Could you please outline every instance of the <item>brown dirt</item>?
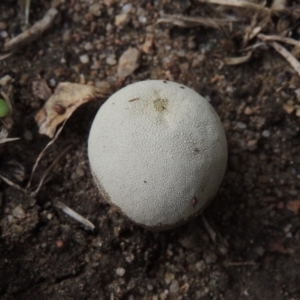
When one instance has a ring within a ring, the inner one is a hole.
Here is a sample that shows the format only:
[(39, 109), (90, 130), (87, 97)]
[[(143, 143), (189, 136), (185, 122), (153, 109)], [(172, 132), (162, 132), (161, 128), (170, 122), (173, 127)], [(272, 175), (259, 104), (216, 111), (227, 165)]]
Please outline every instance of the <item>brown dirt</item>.
[[(203, 299), (300, 300), (300, 222), (297, 207), (299, 203), (300, 145), (299, 120), (293, 112), (289, 114), (282, 107), (289, 99), (295, 104), (299, 79), (287, 63), (271, 49), (258, 51), (248, 63), (237, 66), (227, 66), (222, 63), (224, 56), (238, 56), (243, 24), (230, 34), (202, 27), (183, 28), (160, 25), (154, 28), (154, 48), (142, 54), (140, 67), (122, 83), (116, 77), (117, 65), (107, 63), (107, 57), (117, 60), (129, 46), (138, 47), (143, 44), (149, 25), (154, 24), (160, 10), (173, 14), (198, 15), (212, 14), (212, 10), (193, 1), (132, 1), (134, 9), (123, 26), (115, 26), (115, 15), (119, 15), (126, 1), (101, 1), (99, 17), (89, 13), (90, 4), (99, 1), (73, 0), (59, 7), (59, 15), (54, 25), (39, 39), (0, 62), (0, 78), (8, 74), (13, 78), (15, 109), (13, 135), (21, 137), (20, 141), (8, 143), (1, 149), (1, 174), (6, 160), (14, 159), (25, 167), (25, 181), (20, 185), (25, 186), (36, 158), (48, 141), (47, 137), (39, 135), (34, 116), (44, 103), (32, 95), (31, 82), (41, 76), (52, 87), (64, 81), (101, 84), (100, 81), (109, 82), (116, 90), (122, 86), (138, 80), (160, 78), (176, 81), (188, 85), (209, 99), (219, 114), (226, 130), (229, 152), (228, 170), (219, 192), (204, 214), (217, 236), (214, 243), (200, 217), (175, 230), (159, 233), (152, 233), (132, 223), (101, 200), (92, 179), (87, 160), (87, 139), (92, 120), (101, 104), (97, 100), (80, 107), (68, 121), (61, 135), (42, 160), (35, 176), (34, 185), (48, 166), (67, 146), (71, 148), (52, 174), (52, 179), (43, 186), (35, 201), (2, 182), (0, 204), (0, 299), (11, 299)], [(21, 32), (22, 19), (15, 1), (3, 0), (0, 4), (0, 21), (7, 25), (8, 38)], [(56, 200), (62, 201), (96, 225), (95, 232), (90, 232), (51, 205)], [(32, 25), (43, 16), (50, 5), (49, 1), (32, 2), (30, 18)], [(14, 209), (20, 205), (26, 215), (14, 217)], [(79, 57), (86, 53), (91, 60), (86, 64), (80, 63)], [(0, 46), (4, 41), (4, 37), (0, 37)]]

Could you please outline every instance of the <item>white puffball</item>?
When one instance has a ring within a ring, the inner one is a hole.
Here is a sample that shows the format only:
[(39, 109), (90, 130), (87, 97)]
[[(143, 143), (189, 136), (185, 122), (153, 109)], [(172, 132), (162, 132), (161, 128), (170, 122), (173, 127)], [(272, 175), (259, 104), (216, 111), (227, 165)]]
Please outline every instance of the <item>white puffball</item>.
[(133, 221), (151, 230), (164, 230), (178, 226), (195, 216), (203, 210), (216, 193), (225, 173), (227, 161), (227, 145), (224, 130), (217, 114), (207, 100), (191, 89), (181, 84), (163, 80), (148, 80), (129, 85), (115, 93), (102, 105), (95, 118), (90, 132), (88, 144), (88, 152), (91, 169), (96, 183), (101, 193), (106, 200), (117, 207)]

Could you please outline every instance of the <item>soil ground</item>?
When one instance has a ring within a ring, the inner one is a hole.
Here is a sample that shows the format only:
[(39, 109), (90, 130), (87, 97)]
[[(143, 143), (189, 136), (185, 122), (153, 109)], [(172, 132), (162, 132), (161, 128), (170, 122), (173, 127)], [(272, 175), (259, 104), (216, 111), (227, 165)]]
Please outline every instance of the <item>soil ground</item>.
[[(52, 161), (67, 147), (71, 147), (52, 173), (51, 180), (45, 183), (35, 200), (2, 182), (1, 186), (0, 217), (1, 232), (0, 247), (0, 299), (40, 299), (158, 299), (293, 300), (300, 299), (300, 229), (299, 209), (300, 197), (300, 144), (299, 119), (293, 111), (288, 111), (283, 107), (289, 100), (290, 106), (297, 105), (299, 78), (290, 66), (270, 48), (259, 51), (246, 63), (235, 66), (226, 66), (223, 62), (225, 56), (240, 56), (241, 33), (251, 20), (249, 15), (230, 32), (204, 27), (184, 28), (162, 24), (152, 27), (162, 10), (167, 13), (194, 16), (212, 16), (214, 10), (195, 1), (131, 1), (132, 9), (122, 22), (115, 24), (115, 17), (130, 8), (125, 1), (107, 1), (71, 0), (58, 7), (58, 17), (50, 29), (37, 40), (20, 49), (7, 59), (0, 61), (0, 78), (6, 75), (12, 76), (14, 91), (14, 126), (10, 136), (22, 137), (18, 141), (7, 143), (1, 148), (1, 174), (14, 180), (6, 161), (16, 161), (25, 167), (25, 179), (20, 185), (25, 186), (36, 158), (50, 139), (39, 134), (34, 117), (44, 102), (33, 95), (31, 87), (34, 80), (42, 77), (53, 90), (59, 82), (65, 81), (101, 85), (109, 83), (115, 90), (130, 83), (146, 79), (162, 79), (173, 80), (191, 87), (208, 99), (219, 114), (227, 134), (229, 154), (228, 167), (222, 186), (214, 200), (204, 213), (208, 227), (200, 216), (178, 229), (157, 233), (147, 231), (116, 212), (102, 200), (92, 180), (87, 159), (87, 140), (92, 121), (102, 101), (92, 101), (78, 109), (67, 122), (61, 134), (42, 159), (34, 178), (34, 186)], [(23, 14), (15, 1), (3, 0), (0, 4), (0, 20), (2, 24), (0, 44), (21, 32)], [(117, 77), (118, 59), (129, 46), (140, 48), (149, 34), (154, 36), (153, 45), (142, 52), (139, 68), (122, 82)], [(95, 224), (96, 228), (92, 233), (52, 205), (57, 200), (61, 201)], [(42, 18), (50, 6), (48, 1), (32, 1), (30, 19), (31, 25)], [(91, 12), (92, 3), (101, 3)]]

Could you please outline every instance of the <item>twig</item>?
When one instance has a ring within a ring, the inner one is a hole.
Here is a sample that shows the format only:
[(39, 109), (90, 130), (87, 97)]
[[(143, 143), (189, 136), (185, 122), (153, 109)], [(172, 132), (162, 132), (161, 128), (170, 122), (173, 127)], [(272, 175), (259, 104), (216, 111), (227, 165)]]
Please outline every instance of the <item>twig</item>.
[(283, 56), (294, 69), (300, 77), (300, 64), (298, 60), (287, 50), (282, 46), (276, 42), (270, 42), (269, 44), (280, 54)]
[(29, 19), (30, 5), (31, 0), (30, 2), (30, 0), (26, 0), (25, 11), (25, 26), (27, 27), (29, 23)]
[(55, 8), (52, 8), (48, 10), (43, 19), (39, 21), (34, 25), (30, 28), (6, 43), (5, 42), (4, 49), (6, 51), (14, 51), (18, 49), (22, 46), (28, 43), (37, 38), (51, 26), (58, 12)]
[(217, 235), (216, 233), (212, 228), (203, 214), (201, 214), (201, 218), (203, 222), (205, 227), (209, 234), (213, 242), (216, 243), (216, 239)]
[(6, 53), (8, 54), (0, 55), (0, 61), (4, 60), (12, 55), (14, 53)]
[(247, 261), (243, 262), (230, 262), (229, 261), (228, 266), (255, 266), (256, 264), (256, 262), (254, 261)]
[(249, 61), (252, 55), (252, 52), (248, 52), (245, 56), (237, 57), (225, 57), (224, 60), (225, 64), (228, 65), (236, 65), (244, 63)]
[(220, 4), (218, 5), (233, 6), (237, 7), (248, 8), (257, 9), (263, 11), (268, 12), (272, 11), (268, 8), (264, 7), (261, 5), (253, 3), (248, 1), (240, 0), (198, 0), (198, 2), (203, 3)]
[(84, 225), (92, 231), (94, 230), (95, 227), (96, 226), (87, 219), (83, 217), (79, 214), (70, 208), (62, 202), (58, 201), (54, 202), (56, 203), (53, 203), (54, 206), (60, 209), (66, 214), (72, 218), (76, 220)]
[(211, 27), (217, 29), (221, 26), (231, 24), (229, 23), (233, 22), (237, 20), (227, 19), (208, 18), (198, 17), (193, 17), (181, 15), (173, 15), (164, 14), (162, 17), (157, 20), (156, 24), (163, 23), (171, 23), (174, 25), (181, 27), (187, 28), (199, 26)]
[(30, 179), (26, 187), (26, 191), (27, 190), (30, 188), (33, 177), (34, 174), (39, 162), (43, 156), (45, 152), (55, 141), (58, 137), (62, 130), (67, 120), (65, 120), (62, 125), (57, 131), (55, 135), (52, 140), (48, 143), (42, 151), (37, 158), (32, 170), (31, 174)]
[(298, 47), (300, 47), (300, 42), (294, 39), (290, 38), (283, 37), (278, 35), (270, 35), (258, 34), (257, 37), (264, 41), (277, 41), (285, 43), (294, 45)]
[(25, 190), (21, 187), (8, 179), (2, 175), (0, 173), (0, 178), (9, 185), (19, 190), (24, 192), (25, 194)]
[(46, 170), (43, 174), (37, 188), (34, 192), (30, 193), (31, 198), (32, 197), (36, 197), (36, 196), (43, 184), (47, 176), (59, 161), (71, 147), (72, 146), (67, 146), (69, 147), (66, 147), (52, 163)]
[(21, 138), (5, 138), (1, 139), (0, 137), (0, 144), (2, 144), (7, 142), (16, 141), (14, 140), (18, 140)]

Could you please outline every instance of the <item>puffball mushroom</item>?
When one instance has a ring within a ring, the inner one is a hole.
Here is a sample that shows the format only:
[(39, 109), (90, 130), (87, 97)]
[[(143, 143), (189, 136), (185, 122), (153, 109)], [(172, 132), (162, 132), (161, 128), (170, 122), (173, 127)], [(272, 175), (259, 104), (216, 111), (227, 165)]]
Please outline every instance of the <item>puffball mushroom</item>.
[(193, 90), (183, 85), (173, 82), (162, 80), (147, 80), (128, 85), (115, 93), (100, 108), (91, 127), (88, 144), (88, 154), (92, 173), (95, 181), (104, 199), (115, 206), (137, 224), (151, 230), (165, 230), (179, 226), (197, 215), (206, 207), (216, 193), (223, 178), (227, 162), (227, 143), (222, 124), (217, 114), (208, 101)]

